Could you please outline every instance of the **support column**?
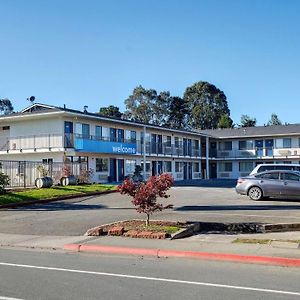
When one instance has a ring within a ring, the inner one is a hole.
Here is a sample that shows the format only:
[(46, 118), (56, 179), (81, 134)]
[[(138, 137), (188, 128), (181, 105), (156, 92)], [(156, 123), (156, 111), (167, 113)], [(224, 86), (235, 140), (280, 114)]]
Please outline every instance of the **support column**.
[(206, 137), (206, 179), (209, 179), (210, 178), (209, 169), (209, 137)]

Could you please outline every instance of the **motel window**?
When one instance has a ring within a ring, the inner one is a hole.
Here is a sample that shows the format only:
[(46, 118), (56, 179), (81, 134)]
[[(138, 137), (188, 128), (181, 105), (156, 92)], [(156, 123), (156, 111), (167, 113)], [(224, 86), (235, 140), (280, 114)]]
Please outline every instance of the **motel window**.
[(164, 164), (164, 172), (172, 172), (172, 162), (170, 161), (165, 161)]
[(133, 174), (135, 170), (136, 162), (136, 160), (125, 160), (125, 166), (126, 174)]
[(276, 147), (279, 148), (291, 148), (291, 138), (284, 138), (280, 139), (276, 139)]
[(42, 159), (42, 163), (45, 164), (52, 164), (53, 163), (53, 159), (51, 158), (47, 159)]
[(171, 147), (171, 136), (164, 136), (164, 143), (166, 147)]
[(251, 162), (239, 162), (239, 171), (242, 172), (251, 172), (253, 168), (253, 163)]
[(230, 162), (221, 162), (220, 165), (220, 172), (232, 172), (232, 163)]
[(220, 142), (219, 145), (219, 150), (224, 151), (231, 151), (232, 149), (232, 141), (228, 141), (224, 142)]
[(108, 159), (104, 158), (96, 158), (96, 172), (107, 172), (108, 170)]
[(253, 141), (251, 140), (245, 140), (243, 141), (239, 141), (239, 150), (249, 150), (253, 149)]
[(193, 165), (193, 172), (197, 172), (196, 173), (200, 172), (200, 166), (199, 162), (194, 162)]
[(199, 140), (194, 140), (192, 141), (193, 143), (193, 149), (194, 149), (198, 150), (199, 148)]
[(102, 127), (102, 139), (106, 141), (108, 141), (110, 138), (110, 129), (107, 127)]
[(89, 124), (82, 124), (82, 134), (83, 138), (89, 139), (90, 135), (90, 128)]
[(136, 142), (136, 131), (130, 130), (125, 130), (125, 138), (126, 142), (133, 143), (131, 142)]
[(181, 162), (175, 162), (175, 172), (182, 172), (183, 170), (183, 163)]
[(182, 138), (176, 137), (175, 138), (175, 147), (178, 148), (182, 147)]
[(102, 126), (96, 126), (95, 129), (95, 136), (96, 140), (101, 140), (102, 136)]
[[(151, 168), (151, 163), (150, 162), (146, 162), (146, 172), (150, 172)], [(143, 163), (142, 161), (141, 165), (142, 171), (143, 169)]]

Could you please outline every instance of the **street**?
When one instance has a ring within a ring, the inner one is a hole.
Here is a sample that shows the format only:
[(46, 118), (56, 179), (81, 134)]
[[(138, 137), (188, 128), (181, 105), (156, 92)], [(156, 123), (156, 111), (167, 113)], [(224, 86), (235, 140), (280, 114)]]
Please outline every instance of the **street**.
[[(14, 234), (69, 236), (71, 235), (76, 236), (83, 235), (89, 228), (121, 220), (137, 218), (144, 218), (143, 214), (138, 214), (133, 206), (129, 197), (116, 193), (108, 195), (94, 196), (20, 207), (13, 209), (0, 210), (0, 232)], [(300, 222), (300, 202), (298, 201), (271, 199), (267, 201), (251, 201), (248, 197), (238, 195), (233, 188), (224, 188), (186, 186), (182, 187), (173, 187), (170, 191), (171, 198), (165, 199), (161, 199), (162, 203), (169, 204), (173, 204), (174, 208), (155, 213), (152, 217), (152, 219), (176, 221), (198, 221), (221, 222), (250, 222), (283, 223)]]
[(184, 259), (164, 259), (101, 255), (90, 255), (8, 250), (0, 250), (0, 297), (8, 297), (20, 299), (122, 299), (126, 300), (141, 299), (215, 299), (299, 299), (300, 295), (299, 282), (299, 269), (256, 265), (249, 265), (219, 262), (200, 261)]

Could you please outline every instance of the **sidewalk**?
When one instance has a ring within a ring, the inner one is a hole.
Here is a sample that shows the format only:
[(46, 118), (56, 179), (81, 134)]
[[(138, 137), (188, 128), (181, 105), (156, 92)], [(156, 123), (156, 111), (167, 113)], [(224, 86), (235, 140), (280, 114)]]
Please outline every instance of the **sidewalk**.
[(104, 253), (109, 254), (130, 255), (164, 257), (180, 257), (204, 259), (208, 260), (231, 261), (250, 263), (261, 263), (286, 266), (295, 266), (300, 267), (300, 249), (298, 243), (280, 242), (274, 242), (267, 244), (254, 244), (232, 243), (236, 238), (290, 240), (300, 240), (300, 232), (290, 232), (286, 233), (278, 233), (242, 235), (235, 235), (205, 234), (193, 236), (189, 238), (178, 240), (168, 240), (138, 239), (122, 237), (113, 237), (109, 236), (97, 237), (75, 236), (48, 236), (22, 235), (0, 234), (0, 246), (4, 247), (25, 248), (52, 250), (58, 250), (82, 252)]

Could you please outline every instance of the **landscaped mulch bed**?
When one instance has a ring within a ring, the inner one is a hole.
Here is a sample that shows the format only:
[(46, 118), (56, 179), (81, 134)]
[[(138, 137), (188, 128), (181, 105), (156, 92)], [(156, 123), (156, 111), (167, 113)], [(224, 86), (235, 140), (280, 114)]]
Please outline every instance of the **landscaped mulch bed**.
[(146, 225), (144, 220), (128, 220), (105, 225), (99, 226), (88, 230), (85, 235), (92, 236), (110, 235), (115, 236), (123, 236), (135, 238), (140, 238), (161, 239), (170, 238), (174, 234), (180, 230), (187, 228), (187, 224), (183, 222), (161, 221), (150, 221), (149, 227)]

